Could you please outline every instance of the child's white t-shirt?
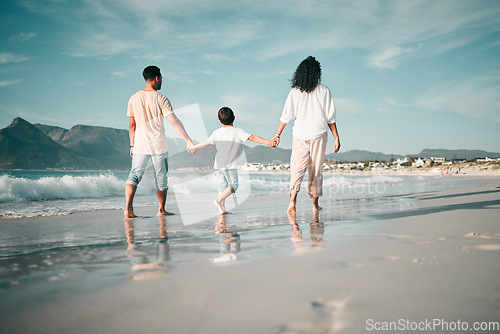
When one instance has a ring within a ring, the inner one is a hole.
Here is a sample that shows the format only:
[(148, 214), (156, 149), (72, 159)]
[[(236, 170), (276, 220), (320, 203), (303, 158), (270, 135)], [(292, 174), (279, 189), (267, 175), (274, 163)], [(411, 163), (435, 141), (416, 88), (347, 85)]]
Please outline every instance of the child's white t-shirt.
[(237, 167), (236, 160), (240, 153), (241, 143), (246, 141), (252, 135), (242, 129), (231, 126), (223, 127), (215, 130), (207, 140), (211, 144), (216, 146), (217, 153), (215, 158), (214, 169), (224, 170), (229, 169), (236, 169)]

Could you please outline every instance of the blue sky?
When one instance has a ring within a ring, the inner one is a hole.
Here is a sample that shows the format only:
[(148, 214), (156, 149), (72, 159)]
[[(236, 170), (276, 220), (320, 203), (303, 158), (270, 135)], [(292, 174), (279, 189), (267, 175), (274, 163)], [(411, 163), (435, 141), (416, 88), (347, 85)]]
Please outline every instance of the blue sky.
[[(423, 148), (478, 149), (500, 152), (500, 1), (435, 0), (431, 1), (306, 1), (216, 0), (210, 1), (112, 0), (3, 0), (0, 5), (0, 128), (8, 126), (14, 117), (22, 117), (29, 121), (69, 128), (78, 123), (127, 129), (126, 107), (129, 96), (143, 88), (142, 68), (154, 64), (161, 68), (165, 80), (161, 92), (169, 98), (176, 109), (193, 104), (199, 104), (205, 129), (209, 133), (219, 126), (215, 113), (222, 106), (232, 107), (236, 114), (236, 125), (256, 135), (269, 138), (274, 135), (289, 88), (289, 80), (300, 61), (312, 54), (322, 63), (323, 81), (331, 90), (337, 106), (337, 121), (343, 151), (358, 149), (397, 154), (419, 153)], [(288, 149), (291, 145), (291, 126), (287, 126), (281, 145)], [(177, 116), (186, 123), (192, 121), (184, 116), (181, 109)]]

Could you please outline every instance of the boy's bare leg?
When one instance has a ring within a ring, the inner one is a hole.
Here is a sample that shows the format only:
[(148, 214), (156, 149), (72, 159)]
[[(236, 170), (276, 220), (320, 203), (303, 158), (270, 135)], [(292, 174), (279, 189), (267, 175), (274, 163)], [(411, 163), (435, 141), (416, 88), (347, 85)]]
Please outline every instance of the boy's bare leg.
[(217, 207), (219, 211), (219, 214), (224, 214), (228, 213), (225, 208), (225, 201), (227, 197), (228, 197), (234, 192), (232, 188), (231, 187), (227, 187), (222, 193), (219, 193), (218, 197), (215, 201), (214, 199), (214, 203)]
[(320, 207), (318, 201), (319, 201), (319, 197), (313, 197), (313, 211), (319, 211), (323, 209), (324, 208)]
[(131, 184), (126, 184), (125, 189), (126, 204), (126, 208), (124, 212), (125, 217), (128, 218), (133, 218), (138, 217), (134, 214), (133, 207), (133, 201), (137, 187)]
[(171, 212), (166, 211), (165, 208), (167, 196), (167, 190), (163, 190), (165, 191), (158, 191), (156, 192), (159, 204), (159, 209), (158, 216), (167, 215), (173, 215), (173, 213)]
[(288, 212), (296, 212), (296, 202), (298, 193), (297, 191), (292, 189), (290, 192), (290, 202), (288, 208)]

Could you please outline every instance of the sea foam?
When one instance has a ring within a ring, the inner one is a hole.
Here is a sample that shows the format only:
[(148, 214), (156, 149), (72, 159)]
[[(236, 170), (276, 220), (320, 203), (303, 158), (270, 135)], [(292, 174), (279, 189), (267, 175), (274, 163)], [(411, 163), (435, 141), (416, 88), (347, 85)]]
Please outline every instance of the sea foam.
[(64, 200), (68, 199), (91, 198), (95, 198), (115, 196), (121, 196), (124, 191), (124, 182), (113, 175), (107, 174), (103, 174), (95, 176), (74, 176), (66, 175), (59, 177), (43, 177), (38, 179), (16, 178), (9, 175), (0, 175), (0, 203), (34, 201)]
[[(85, 173), (73, 172), (46, 172), (25, 172), (15, 176), (8, 174), (0, 175), (0, 217), (24, 217), (66, 215), (76, 212), (109, 209), (122, 209), (124, 204), (124, 192), (127, 173), (108, 173), (89, 175)], [(391, 186), (409, 180), (405, 178), (390, 176), (356, 176), (324, 175), (324, 196), (356, 196), (368, 193), (380, 193), (386, 191), (386, 186)], [(213, 173), (171, 173), (169, 177), (169, 194), (175, 194), (179, 205), (216, 196), (219, 181), (217, 175)], [(241, 172), (239, 194), (252, 197), (274, 193), (288, 194), (290, 174), (252, 174)], [(137, 207), (144, 206), (157, 205), (155, 192), (154, 179), (151, 171), (147, 171), (137, 190), (137, 195), (134, 202)], [(304, 190), (307, 190), (307, 174), (303, 183)]]

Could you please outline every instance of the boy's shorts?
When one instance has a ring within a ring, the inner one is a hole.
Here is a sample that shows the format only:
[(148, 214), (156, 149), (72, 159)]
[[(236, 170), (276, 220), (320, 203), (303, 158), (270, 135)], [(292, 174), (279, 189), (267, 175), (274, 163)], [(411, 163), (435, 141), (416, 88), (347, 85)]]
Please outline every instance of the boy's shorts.
[(236, 169), (229, 169), (227, 170), (217, 170), (216, 173), (217, 178), (218, 182), (218, 193), (222, 193), (227, 187), (231, 187), (235, 193), (239, 186), (238, 179), (238, 174)]

